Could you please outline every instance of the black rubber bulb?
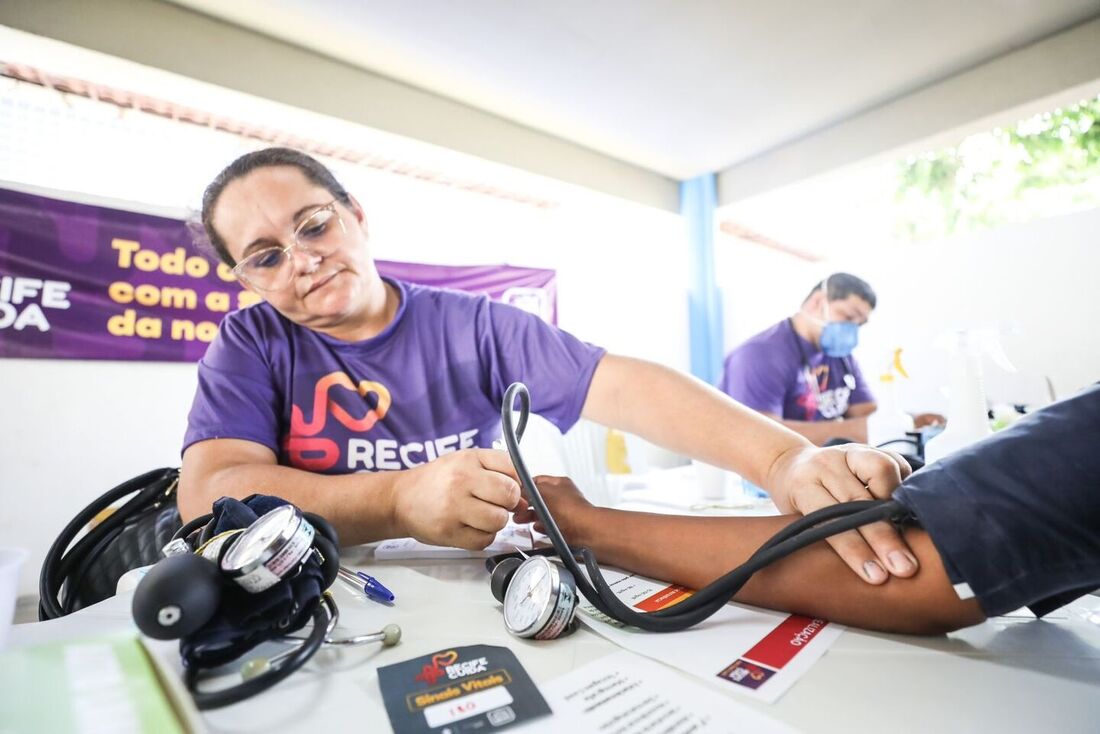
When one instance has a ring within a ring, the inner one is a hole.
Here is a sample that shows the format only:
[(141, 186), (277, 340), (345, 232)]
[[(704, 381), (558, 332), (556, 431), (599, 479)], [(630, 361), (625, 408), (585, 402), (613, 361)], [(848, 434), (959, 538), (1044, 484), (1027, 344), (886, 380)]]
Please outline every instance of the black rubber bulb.
[(176, 639), (188, 636), (202, 627), (215, 615), (221, 600), (223, 580), (220, 571), (212, 561), (191, 553), (187, 553), (168, 557), (158, 562), (139, 583), (133, 596), (132, 613), (136, 624), (143, 633), (155, 639)]

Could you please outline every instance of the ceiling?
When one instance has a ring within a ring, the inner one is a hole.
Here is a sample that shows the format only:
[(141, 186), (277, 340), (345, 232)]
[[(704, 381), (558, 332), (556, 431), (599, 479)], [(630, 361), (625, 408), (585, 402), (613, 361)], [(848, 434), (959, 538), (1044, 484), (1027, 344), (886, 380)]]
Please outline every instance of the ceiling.
[(925, 0), (836, 0), (828, 3), (782, 0), (763, 2), (643, 0), (558, 0), (554, 2), (503, 0), (235, 0), (173, 0), (173, 2), (450, 98), (673, 178), (682, 179), (727, 168), (1099, 15), (1100, 0)]

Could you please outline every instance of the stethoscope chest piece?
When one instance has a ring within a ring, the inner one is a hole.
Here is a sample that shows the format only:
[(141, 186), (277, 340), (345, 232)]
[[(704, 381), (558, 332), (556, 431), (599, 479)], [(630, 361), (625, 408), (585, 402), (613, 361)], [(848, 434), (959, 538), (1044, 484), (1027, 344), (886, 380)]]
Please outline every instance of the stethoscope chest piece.
[(509, 632), (517, 637), (543, 640), (557, 638), (571, 629), (579, 598), (572, 572), (542, 556), (531, 556), (522, 561), (510, 559), (501, 563), (494, 571), (492, 583), (494, 595), (503, 602), (504, 623)]

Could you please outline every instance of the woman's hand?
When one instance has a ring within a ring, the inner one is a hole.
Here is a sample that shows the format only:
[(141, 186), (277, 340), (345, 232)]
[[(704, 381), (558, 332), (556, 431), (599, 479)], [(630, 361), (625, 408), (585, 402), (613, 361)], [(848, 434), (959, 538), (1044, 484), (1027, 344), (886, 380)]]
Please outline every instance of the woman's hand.
[[(795, 448), (780, 455), (769, 471), (767, 485), (780, 512), (797, 512), (804, 515), (830, 505), (856, 500), (887, 499), (912, 469), (897, 453), (856, 444), (826, 448)], [(901, 577), (913, 576), (918, 570), (916, 558), (900, 536), (888, 523), (879, 522), (829, 538), (828, 542), (852, 570), (869, 583), (878, 584), (885, 582), (891, 574)]]
[(520, 490), (511, 461), (505, 452), (492, 449), (468, 449), (444, 456), (416, 468), (400, 472), (393, 486), (393, 512), (395, 525), (405, 534), (425, 543), (479, 550), (492, 543), (498, 531), (507, 525), (510, 513), (520, 501)]
[[(587, 500), (571, 479), (567, 477), (537, 476), (534, 480), (545, 503), (563, 535), (570, 544), (583, 544), (587, 542), (582, 536), (586, 521), (597, 508)], [(514, 520), (520, 524), (534, 522), (536, 531), (545, 532), (545, 529), (532, 508), (526, 507), (515, 512)], [(523, 505), (530, 501), (525, 496)]]

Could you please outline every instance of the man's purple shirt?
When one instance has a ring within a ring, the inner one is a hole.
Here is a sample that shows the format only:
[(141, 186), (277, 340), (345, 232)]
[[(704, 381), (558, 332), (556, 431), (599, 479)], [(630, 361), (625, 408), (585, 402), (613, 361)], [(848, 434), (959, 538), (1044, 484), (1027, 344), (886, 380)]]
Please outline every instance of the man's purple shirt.
[(230, 314), (223, 320), (218, 335), (199, 364), (197, 387), (183, 447), (215, 437), (249, 440), (271, 448), (281, 464), (327, 474), (410, 468), (465, 447), (490, 447), (500, 433), (500, 408), (505, 390), (514, 381), (523, 381), (531, 391), (532, 409), (565, 431), (579, 418), (595, 368), (605, 352), (519, 309), (465, 293), (390, 281), (400, 292), (400, 304), (394, 319), (381, 334), (360, 342), (344, 342), (291, 322), (265, 302)]
[[(873, 397), (854, 358), (829, 358), (811, 342), (801, 337), (794, 331), (789, 319), (785, 319), (736, 347), (726, 358), (719, 388), (739, 402), (757, 411), (777, 415), (786, 420), (811, 421), (827, 420), (843, 416), (850, 405), (874, 401)], [(844, 379), (849, 370), (854, 382), (853, 388), (846, 385)], [(817, 382), (817, 389), (808, 381), (807, 377)]]

